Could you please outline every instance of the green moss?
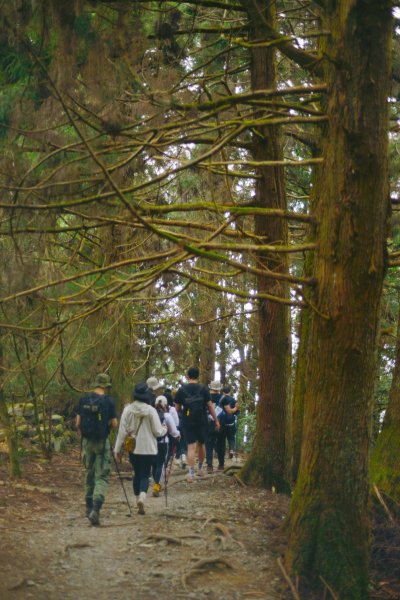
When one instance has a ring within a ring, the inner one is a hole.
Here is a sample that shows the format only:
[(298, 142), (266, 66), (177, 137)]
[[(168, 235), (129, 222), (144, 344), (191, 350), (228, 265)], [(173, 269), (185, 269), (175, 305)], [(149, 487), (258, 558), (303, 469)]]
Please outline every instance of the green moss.
[(398, 503), (400, 503), (400, 456), (399, 452), (400, 442), (400, 428), (398, 424), (392, 421), (390, 425), (384, 428), (379, 436), (371, 458), (370, 469), (370, 481), (392, 498)]

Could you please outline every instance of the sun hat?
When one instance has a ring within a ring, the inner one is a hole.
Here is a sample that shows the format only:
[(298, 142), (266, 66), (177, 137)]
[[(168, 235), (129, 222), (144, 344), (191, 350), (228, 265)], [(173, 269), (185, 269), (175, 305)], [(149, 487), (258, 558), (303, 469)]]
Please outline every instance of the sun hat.
[(220, 382), (221, 381), (215, 380), (211, 382), (209, 386), (209, 389), (213, 391), (217, 391), (219, 392), (221, 390), (222, 386)]
[(163, 386), (162, 385), (158, 380), (156, 377), (152, 376), (146, 380), (147, 387), (153, 391), (161, 388)]
[(155, 401), (155, 405), (160, 404), (162, 404), (163, 407), (167, 407), (168, 403), (168, 402), (167, 398), (163, 395), (158, 395)]
[(112, 386), (111, 380), (110, 376), (106, 373), (101, 373), (96, 375), (94, 384), (93, 385), (94, 388), (98, 387), (103, 388), (107, 388)]
[(144, 382), (140, 382), (135, 385), (135, 386), (133, 390), (132, 395), (133, 400), (137, 400), (142, 402), (149, 403), (151, 399), (148, 387), (146, 383)]

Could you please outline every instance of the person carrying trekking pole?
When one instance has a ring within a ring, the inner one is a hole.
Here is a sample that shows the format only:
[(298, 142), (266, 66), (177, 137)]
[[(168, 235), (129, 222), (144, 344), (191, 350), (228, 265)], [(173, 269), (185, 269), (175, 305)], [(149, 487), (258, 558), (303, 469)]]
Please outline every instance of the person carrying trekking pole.
[(219, 428), (219, 422), (216, 415), (214, 405), (211, 399), (208, 388), (198, 382), (199, 374), (199, 369), (196, 367), (190, 367), (187, 372), (188, 382), (180, 387), (177, 392), (175, 398), (175, 404), (177, 411), (182, 413), (182, 422), (183, 430), (187, 444), (187, 459), (188, 469), (187, 482), (194, 482), (196, 446), (197, 446), (199, 463), (198, 468), (198, 476), (204, 476), (203, 466), (205, 455), (205, 444), (207, 433), (207, 408), (212, 415), (217, 431)]
[(92, 525), (96, 526), (100, 524), (100, 510), (104, 502), (111, 471), (111, 445), (108, 437), (111, 429), (117, 428), (116, 408), (114, 399), (105, 392), (111, 385), (109, 374), (101, 373), (96, 376), (93, 391), (79, 400), (76, 417), (76, 426), (81, 435), (82, 460), (85, 467), (85, 491), (86, 515)]
[(167, 435), (157, 438), (157, 448), (158, 450), (156, 458), (152, 468), (152, 472), (154, 483), (152, 495), (155, 497), (159, 496), (161, 489), (161, 481), (163, 470), (168, 462), (169, 437), (170, 437), (177, 442), (180, 438), (179, 432), (176, 427), (173, 417), (168, 413), (168, 403), (167, 398), (163, 395), (156, 397), (155, 406), (161, 422), (165, 424), (167, 428)]
[(157, 454), (157, 438), (167, 434), (167, 427), (161, 423), (156, 409), (150, 405), (152, 398), (146, 383), (142, 382), (135, 385), (132, 395), (132, 402), (125, 407), (122, 414), (114, 451), (117, 459), (121, 461), (123, 445), (125, 441), (133, 440), (129, 452), (129, 459), (134, 470), (133, 481), (133, 489), (139, 514), (145, 514), (145, 502), (148, 490), (150, 473)]

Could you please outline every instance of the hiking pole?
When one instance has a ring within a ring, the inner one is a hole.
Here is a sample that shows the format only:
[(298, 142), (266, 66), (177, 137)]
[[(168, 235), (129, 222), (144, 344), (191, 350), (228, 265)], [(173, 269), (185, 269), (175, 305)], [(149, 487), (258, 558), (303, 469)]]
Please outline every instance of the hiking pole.
[(237, 464), (238, 460), (238, 444), (239, 424), (238, 422), (239, 420), (237, 416), (236, 426), (235, 443), (235, 461)]
[(113, 448), (111, 446), (111, 451), (114, 461), (114, 462), (119, 478), (126, 500), (129, 510), (129, 514), (125, 515), (132, 518), (132, 512), (130, 504), (128, 498), (123, 481), (115, 456)]

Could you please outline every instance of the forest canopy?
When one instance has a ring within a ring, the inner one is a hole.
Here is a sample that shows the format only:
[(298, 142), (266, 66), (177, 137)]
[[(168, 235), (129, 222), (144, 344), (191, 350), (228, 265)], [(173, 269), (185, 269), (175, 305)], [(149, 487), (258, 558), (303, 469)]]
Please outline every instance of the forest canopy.
[[(288, 527), (291, 533), (288, 566), (313, 581), (322, 576), (348, 598), (364, 598), (367, 592), (369, 455), (384, 426), (400, 427), (397, 388), (399, 298), (397, 278), (400, 250), (398, 219), (398, 137), (399, 55), (398, 12), (389, 1), (355, 0), (301, 2), (297, 0), (198, 0), (184, 1), (20, 0), (1, 4), (0, 63), (0, 240), (3, 263), (0, 278), (1, 381), (0, 412), (14, 475), (18, 474), (22, 443), (14, 407), (32, 405), (40, 448), (48, 457), (54, 450), (52, 416), (59, 413), (70, 420), (75, 402), (99, 371), (111, 374), (120, 409), (129, 398), (133, 383), (155, 374), (169, 387), (176, 387), (190, 365), (198, 365), (205, 384), (217, 377), (232, 385), (243, 407), (242, 444), (249, 455), (241, 476), (248, 482), (294, 494)], [(386, 492), (399, 500), (400, 487), (394, 483), (398, 460), (374, 454), (372, 476)], [(327, 553), (326, 541), (334, 530), (335, 542)]]

